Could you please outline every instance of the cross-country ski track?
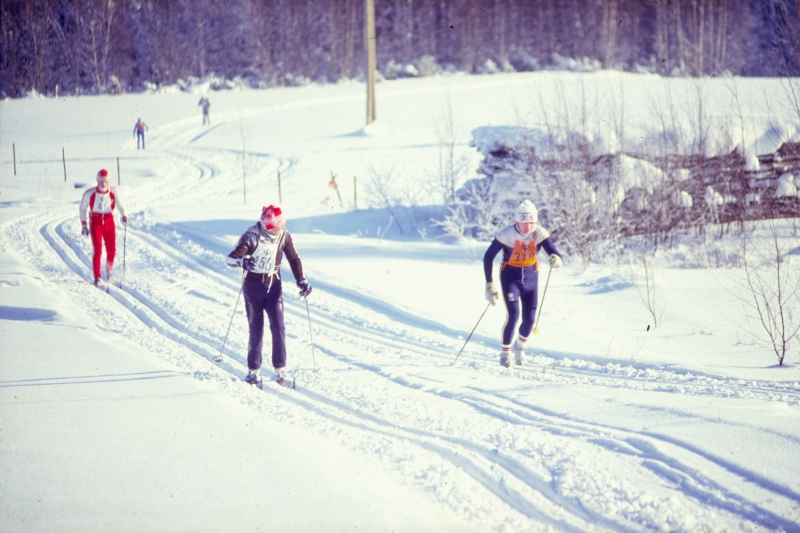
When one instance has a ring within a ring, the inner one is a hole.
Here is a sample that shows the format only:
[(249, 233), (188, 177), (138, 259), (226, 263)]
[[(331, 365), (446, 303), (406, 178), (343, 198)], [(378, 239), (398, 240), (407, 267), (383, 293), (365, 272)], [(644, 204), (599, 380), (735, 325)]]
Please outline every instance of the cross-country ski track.
[[(165, 122), (150, 128), (144, 153), (125, 130), (122, 191), (130, 225), (117, 224), (117, 256), (113, 279), (105, 291), (92, 287), (91, 240), (81, 235), (76, 201), (86, 182), (75, 190), (65, 183), (60, 193), (40, 175), (39, 186), (50, 187), (54, 200), (13, 206), (15, 217), (2, 220), (3, 248), (14, 251), (46, 286), (65, 296), (102, 334), (124, 339), (174, 370), (41, 378), (56, 384), (81, 383), (88, 379), (157, 380), (179, 375), (199, 381), (262, 417), (312, 433), (376, 464), (396, 480), (483, 531), (800, 531), (800, 486), (778, 469), (796, 464), (800, 438), (791, 424), (800, 405), (800, 383), (789, 371), (779, 374), (760, 361), (728, 373), (723, 368), (730, 340), (703, 321), (690, 341), (699, 346), (684, 358), (671, 358), (661, 349), (671, 339), (694, 334), (678, 327), (658, 331), (659, 347), (643, 357), (622, 354), (636, 334), (614, 323), (585, 348), (563, 337), (572, 330), (587, 338), (604, 326), (605, 316), (564, 327), (565, 318), (587, 302), (594, 279), (553, 275), (543, 328), (562, 328), (559, 342), (529, 341), (529, 366), (506, 369), (497, 365), (502, 303), (463, 345), (483, 307), (459, 309), (459, 320), (438, 311), (445, 289), (430, 296), (421, 282), (418, 307), (402, 292), (409, 277), (390, 277), (388, 267), (423, 277), (438, 260), (439, 276), (454, 264), (451, 292), (476, 291), (482, 307), (481, 251), (460, 263), (428, 242), (384, 239), (393, 220), (382, 214), (371, 219), (337, 197), (326, 184), (338, 171), (343, 192), (354, 172), (339, 170), (343, 160), (364, 157), (363, 165), (376, 164), (365, 155), (371, 151), (393, 164), (404, 158), (422, 160), (433, 143), (417, 134), (425, 109), (385, 118), (386, 135), (359, 131), (363, 95), (342, 84), (329, 97), (291, 91), (216, 95), (212, 125), (201, 130), (198, 117), (171, 111), (185, 95), (164, 96)], [(289, 227), (314, 290), (307, 301), (299, 297), (288, 263), (282, 269), (289, 379), (296, 391), (273, 383), (269, 332), (264, 336), (263, 391), (242, 382), (247, 370), (248, 329), (242, 294), (242, 270), (227, 267), (225, 257), (278, 189), (281, 176), (284, 198), (303, 217), (340, 221), (345, 227), (362, 227), (357, 236), (343, 229), (294, 231), (294, 211), (289, 210)], [(451, 84), (390, 85), (380, 101), (398, 103), (449, 96), (484, 102), (501, 90), (525, 89), (524, 78), (455, 80)], [(642, 304), (626, 279), (608, 295), (609, 314)], [(399, 287), (371, 292), (380, 283), (349, 283), (359, 259)], [(478, 118), (466, 130), (495, 121), (488, 106), (464, 106)], [(716, 350), (714, 363), (694, 362), (704, 340)], [(64, 164), (61, 159), (35, 155), (19, 164)], [(2, 387), (26, 386), (35, 379), (3, 381)], [(464, 282), (467, 268), (477, 271), (478, 284)], [(636, 302), (616, 308), (625, 289)], [(244, 170), (248, 201), (241, 201)], [(334, 207), (318, 205), (326, 193)], [(358, 107), (358, 121), (351, 120), (350, 108)], [(360, 194), (368, 187), (359, 173)], [(439, 299), (427, 307), (424, 298)]]
[[(570, 460), (570, 453), (562, 450), (539, 450), (526, 436), (529, 429), (570, 438), (570, 447), (588, 448), (609, 463), (623, 463), (643, 476), (655, 476), (681, 487), (681, 497), (769, 529), (790, 529), (790, 522), (739, 495), (732, 487), (741, 482), (756, 486), (766, 496), (799, 500), (800, 495), (722, 458), (672, 438), (584, 420), (538, 408), (529, 397), (517, 393), (555, 384), (634, 389), (647, 393), (747, 397), (767, 401), (777, 399), (792, 405), (800, 404), (800, 389), (780, 383), (757, 383), (694, 373), (677, 368), (655, 370), (633, 363), (596, 363), (577, 354), (539, 355), (526, 370), (500, 370), (486, 354), (492, 339), (475, 339), (455, 366), (450, 365), (464, 338), (432, 325), (422, 329), (384, 312), (391, 305), (362, 296), (356, 304), (325, 290), (321, 279), (312, 306), (317, 368), (313, 365), (305, 306), (286, 283), (285, 303), (289, 352), (296, 363), (289, 376), (297, 381), (297, 392), (265, 384), (262, 400), (239, 381), (246, 370), (246, 325), (241, 304), (234, 319), (221, 365), (211, 362), (220, 351), (240, 285), (239, 272), (225, 267), (222, 246), (209, 252), (178, 228), (142, 221), (134, 214), (125, 238), (126, 256), (132, 276), (106, 294), (90, 286), (91, 244), (80, 236), (71, 207), (67, 212), (46, 212), (14, 222), (6, 232), (38, 266), (42, 276), (63, 288), (103, 328), (121, 334), (200, 379), (214, 381), (218, 387), (279, 418), (332, 437), (344, 431), (358, 438), (343, 437), (344, 445), (382, 447), (382, 454), (401, 464), (404, 454), (429, 455), (431, 464), (449, 471), (445, 476), (470, 476), (475, 487), (465, 496), (478, 513), (481, 498), (498, 498), (524, 517), (544, 520), (545, 515), (565, 531), (638, 530), (623, 520), (605, 517), (602, 510), (616, 484), (607, 472), (598, 471), (592, 486), (564, 487), (558, 477), (559, 463)], [(186, 166), (193, 183), (175, 185), (170, 194), (207, 196), (215, 193), (212, 185), (219, 173), (186, 149), (169, 155)], [(400, 409), (385, 412), (381, 399), (390, 396)], [(118, 260), (116, 275), (120, 280), (122, 263)], [(463, 423), (473, 428), (461, 436)], [(517, 438), (529, 444), (518, 449)], [(439, 492), (447, 487), (427, 487)]]

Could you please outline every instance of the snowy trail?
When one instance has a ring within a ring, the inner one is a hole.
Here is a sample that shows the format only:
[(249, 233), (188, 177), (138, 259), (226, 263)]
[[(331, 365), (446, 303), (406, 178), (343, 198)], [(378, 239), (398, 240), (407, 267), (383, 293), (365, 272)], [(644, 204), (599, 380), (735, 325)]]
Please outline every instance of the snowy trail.
[[(798, 526), (786, 517), (787, 502), (800, 502), (800, 490), (728, 455), (723, 436), (715, 443), (694, 437), (711, 424), (725, 436), (745, 432), (754, 440), (764, 436), (790, 450), (800, 447), (796, 432), (777, 430), (737, 418), (734, 400), (778, 410), (800, 406), (800, 382), (741, 379), (681, 367), (613, 360), (567, 352), (537, 353), (528, 368), (502, 369), (495, 362), (496, 341), (477, 333), (454, 366), (453, 361), (468, 332), (414, 313), (394, 302), (318, 277), (310, 304), (316, 361), (312, 359), (306, 303), (298, 297), (287, 267), (284, 290), (289, 371), (299, 390), (292, 391), (265, 383), (263, 394), (240, 382), (246, 370), (247, 328), (242, 301), (233, 313), (241, 286), (241, 272), (223, 264), (232, 243), (186, 224), (151, 220), (149, 210), (213, 203), (214, 198), (240, 194), (235, 167), (241, 153), (229, 148), (201, 146), (214, 134), (235, 134), (241, 126), (239, 113), (215, 114), (215, 124), (204, 131), (188, 127), (195, 119), (179, 120), (154, 129), (149, 140), (168, 170), (156, 187), (140, 187), (125, 198), (132, 224), (125, 234), (126, 276), (120, 287), (111, 286), (107, 294), (91, 287), (91, 242), (80, 235), (73, 204), (3, 223), (10, 244), (35, 266), (42, 278), (64, 293), (102, 329), (129, 339), (144, 350), (174, 365), (180, 372), (208, 382), (253, 409), (279, 421), (301, 427), (379, 461), (403, 481), (478, 524), (497, 531), (551, 528), (570, 532), (674, 530), (707, 531), (762, 529), (792, 531)], [(264, 186), (278, 170), (285, 175), (297, 168), (298, 156), (250, 150), (252, 187)], [(288, 105), (250, 109), (240, 116), (248, 119), (268, 113), (355, 101), (349, 96), (293, 102)], [(619, 392), (627, 393), (615, 407), (630, 414), (618, 420), (580, 408), (600, 397), (616, 402)], [(681, 403), (688, 396), (719, 407), (721, 415), (714, 419)], [(639, 420), (658, 416), (664, 424), (653, 431)], [(214, 364), (233, 316), (222, 363)], [(121, 279), (123, 250), (120, 245), (115, 275)], [(415, 91), (394, 91), (387, 96), (402, 99)], [(553, 392), (564, 405), (543, 402)], [(155, 379), (166, 376), (155, 374), (124, 379)], [(264, 366), (269, 368), (267, 337)]]
[[(789, 528), (790, 524), (774, 513), (725, 488), (731, 477), (738, 477), (779, 498), (800, 499), (798, 493), (689, 445), (660, 435), (644, 434), (543, 411), (515, 397), (515, 391), (545, 383), (576, 384), (595, 387), (632, 388), (670, 394), (712, 394), (721, 398), (745, 395), (765, 401), (796, 401), (797, 390), (785, 384), (744, 382), (708, 376), (687, 379), (687, 372), (677, 370), (654, 372), (624, 364), (610, 369), (569, 368), (570, 362), (583, 363), (573, 356), (559, 359), (557, 369), (543, 375), (536, 367), (508, 373), (465, 353), (469, 362), (452, 368), (448, 363), (459, 340), (444, 332), (433, 336), (429, 329), (408, 332), (409, 325), (382, 324), (372, 332), (351, 321), (347, 310), (354, 305), (327, 293), (318, 297), (323, 305), (315, 305), (314, 324), (321, 370), (315, 375), (306, 361), (295, 369), (301, 392), (288, 394), (267, 388), (267, 395), (304, 409), (303, 421), (314, 428), (322, 416), (326, 432), (343, 423), (353, 431), (412, 445), (467, 473), (474, 482), (528, 519), (542, 520), (560, 508), (558, 526), (566, 531), (629, 530), (624, 520), (606, 516), (580, 499), (565, 498), (553, 486), (552, 471), (542, 470), (532, 457), (497, 445), (503, 439), (525, 439), (530, 428), (550, 435), (567, 435), (580, 439), (584, 446), (609, 452), (642, 472), (676, 484), (700, 503), (771, 529)], [(128, 251), (137, 263), (136, 276), (120, 289), (111, 286), (109, 299), (86, 283), (81, 287), (98, 317), (118, 305), (145, 327), (209, 361), (218, 353), (227, 321), (219, 320), (218, 304), (234, 300), (240, 284), (233, 273), (221, 269), (166, 236), (159, 225), (155, 234), (140, 228), (128, 232)], [(70, 215), (50, 214), (35, 223), (21, 223), (37, 233), (58, 257), (45, 270), (56, 280), (72, 277), (89, 281), (91, 245), (79, 236)], [(245, 370), (244, 351), (241, 341), (232, 341), (220, 369), (235, 381)], [(412, 408), (382, 414), (381, 399), (390, 395), (396, 403), (414, 405), (419, 394), (425, 395), (426, 412), (415, 419)], [(303, 331), (305, 310), (299, 299), (290, 295), (286, 299), (288, 330)], [(247, 338), (241, 317), (231, 338)], [(472, 429), (460, 438), (454, 428), (468, 420)], [(492, 388), (473, 384), (487, 374), (492, 381)], [(721, 470), (719, 481), (699, 473), (715, 470)], [(129, 338), (139, 343), (141, 328), (133, 328)], [(203, 286), (203, 293), (188, 291), (189, 286)], [(304, 342), (290, 336), (290, 343), (301, 347)], [(670, 377), (676, 385), (663, 384)]]

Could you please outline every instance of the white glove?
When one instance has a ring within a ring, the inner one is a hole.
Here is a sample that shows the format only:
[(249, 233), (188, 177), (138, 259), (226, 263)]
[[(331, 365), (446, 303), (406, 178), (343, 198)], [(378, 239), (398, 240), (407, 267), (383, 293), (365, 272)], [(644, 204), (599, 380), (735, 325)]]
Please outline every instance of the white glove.
[(492, 282), (487, 282), (485, 288), (485, 296), (487, 300), (491, 305), (495, 305), (497, 300), (499, 299), (499, 294)]
[(563, 264), (561, 257), (555, 254), (554, 254), (550, 256), (550, 262), (551, 268), (560, 268)]

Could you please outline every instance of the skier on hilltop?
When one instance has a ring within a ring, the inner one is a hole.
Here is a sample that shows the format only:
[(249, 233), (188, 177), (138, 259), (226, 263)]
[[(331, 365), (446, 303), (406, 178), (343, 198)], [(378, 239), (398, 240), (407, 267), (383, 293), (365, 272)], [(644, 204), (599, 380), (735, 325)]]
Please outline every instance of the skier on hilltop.
[(134, 129), (134, 134), (137, 138), (137, 149), (139, 149), (141, 143), (141, 149), (145, 149), (145, 130), (149, 129), (145, 123), (139, 118), (136, 123)]
[[(83, 194), (79, 209), (79, 214), (82, 226), (82, 234), (86, 236), (91, 235), (93, 250), (93, 256), (92, 260), (94, 281), (95, 286), (101, 286), (101, 257), (104, 241), (106, 250), (106, 275), (109, 280), (113, 269), (116, 250), (116, 229), (113, 212), (115, 206), (122, 216), (122, 224), (127, 225), (128, 221), (118, 191), (109, 185), (109, 173), (105, 168), (97, 172), (97, 187), (89, 189)], [(89, 214), (87, 227), (87, 209)]]
[(520, 203), (515, 212), (515, 223), (499, 232), (484, 255), (485, 287), (485, 296), (491, 305), (495, 305), (500, 296), (492, 281), (493, 261), (499, 251), (503, 250), (503, 260), (500, 270), (500, 281), (507, 310), (507, 318), (503, 331), (500, 365), (510, 367), (510, 355), (516, 325), (521, 313), (522, 319), (519, 329), (519, 335), (513, 345), (516, 365), (527, 365), (525, 354), (525, 344), (534, 326), (538, 296), (538, 251), (541, 247), (549, 254), (551, 268), (558, 268), (562, 266), (562, 259), (551, 239), (549, 232), (537, 224), (538, 212), (534, 204), (529, 200), (525, 200)]
[(202, 107), (203, 115), (203, 126), (210, 125), (210, 119), (209, 114), (210, 102), (206, 96), (202, 96), (197, 105)]
[(248, 361), (248, 373), (244, 380), (251, 384), (261, 384), (258, 376), (262, 361), (262, 351), (265, 311), (268, 317), (272, 338), (272, 363), (279, 384), (285, 384), (286, 353), (284, 316), (280, 267), (284, 252), (288, 260), (302, 298), (307, 297), (313, 289), (303, 275), (302, 262), (294, 246), (291, 235), (285, 228), (285, 215), (279, 206), (262, 207), (261, 219), (241, 236), (236, 247), (227, 257), (227, 264), (232, 267), (240, 267), (247, 271), (242, 287), (249, 326)]

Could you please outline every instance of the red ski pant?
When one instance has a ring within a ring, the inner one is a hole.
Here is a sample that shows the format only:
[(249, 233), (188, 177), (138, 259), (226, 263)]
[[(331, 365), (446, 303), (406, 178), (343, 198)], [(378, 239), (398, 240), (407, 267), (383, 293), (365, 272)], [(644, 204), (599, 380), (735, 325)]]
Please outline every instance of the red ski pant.
[(113, 266), (116, 250), (116, 241), (115, 224), (113, 214), (110, 213), (106, 214), (92, 214), (90, 218), (90, 230), (94, 253), (92, 261), (94, 278), (101, 278), (101, 258), (103, 246), (103, 242), (105, 242), (106, 254), (106, 262), (108, 266)]

